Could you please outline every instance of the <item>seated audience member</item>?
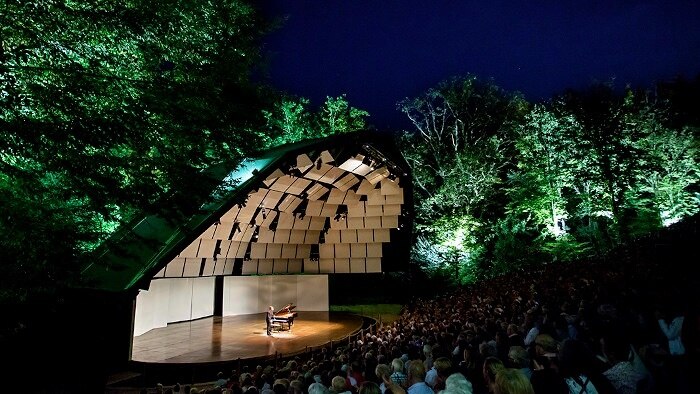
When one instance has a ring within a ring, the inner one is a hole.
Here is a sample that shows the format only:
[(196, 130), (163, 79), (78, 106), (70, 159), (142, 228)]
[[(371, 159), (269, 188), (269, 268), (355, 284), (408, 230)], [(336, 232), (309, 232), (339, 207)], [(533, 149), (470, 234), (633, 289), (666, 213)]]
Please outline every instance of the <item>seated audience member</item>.
[(228, 379), (226, 379), (224, 373), (222, 372), (218, 372), (217, 375), (217, 379), (215, 383), (214, 384), (216, 388), (226, 388), (228, 381)]
[(484, 361), (482, 370), (483, 374), (484, 384), (487, 392), (492, 393), (494, 392), (495, 380), (496, 374), (501, 370), (505, 369), (505, 367), (501, 360), (496, 357), (487, 357)]
[(330, 394), (329, 389), (325, 386), (319, 382), (315, 382), (308, 386), (308, 394)]
[(444, 389), (444, 381), (451, 372), (452, 364), (449, 358), (445, 357), (440, 357), (434, 361), (432, 368), (426, 372), (425, 382), (432, 388), (437, 391)]
[(352, 394), (352, 392), (346, 388), (347, 384), (346, 379), (342, 376), (335, 376), (332, 380), (331, 387), (331, 391), (336, 394)]
[(632, 361), (633, 352), (630, 343), (622, 337), (621, 333), (611, 333), (604, 335), (601, 339), (601, 345), (603, 354), (607, 360), (609, 368), (602, 373), (612, 384), (615, 388), (618, 394), (626, 394), (647, 393), (651, 392), (650, 382), (650, 376), (644, 371), (637, 368)]
[(358, 394), (381, 394), (380, 386), (376, 383), (371, 381), (367, 381), (362, 383), (361, 383), (359, 387)]
[(473, 394), (473, 387), (471, 383), (463, 374), (457, 372), (452, 374), (446, 378), (445, 383), (446, 388), (438, 393), (440, 394)]
[(403, 387), (406, 385), (407, 377), (405, 373), (403, 372), (404, 364), (403, 360), (400, 358), (394, 358), (391, 363), (392, 373), (390, 376), (391, 380)]
[(508, 336), (508, 341), (510, 346), (524, 346), (524, 342), (523, 337), (520, 332), (516, 324), (510, 323), (507, 328), (506, 332)]
[(531, 362), (530, 358), (527, 351), (524, 347), (520, 346), (511, 346), (508, 353), (507, 365), (512, 368), (516, 368), (523, 372), (526, 377), (530, 379), (532, 375)]
[(391, 374), (391, 369), (388, 365), (384, 364), (378, 364), (375, 368), (375, 374), (380, 382), (381, 382), (379, 386), (380, 390), (382, 394), (386, 391), (386, 386), (383, 379), (385, 377), (389, 378)]
[(496, 375), (494, 385), (494, 394), (535, 394), (533, 387), (529, 380), (521, 370), (513, 368), (506, 368), (500, 370)]
[(408, 387), (407, 392), (409, 394), (434, 394), (434, 391), (424, 382), (426, 373), (423, 364), (421, 360), (413, 360), (409, 362), (408, 367), (407, 383)]
[(569, 388), (570, 393), (576, 393), (583, 392), (603, 394), (614, 394), (616, 391), (612, 384), (597, 368), (596, 364), (597, 360), (591, 349), (581, 340), (568, 339), (562, 342), (559, 352), (558, 363), (560, 375)]
[(538, 334), (535, 339), (534, 344), (535, 355), (538, 356), (550, 359), (552, 361), (556, 360), (558, 356), (559, 344), (551, 335), (547, 334)]
[(290, 383), (288, 393), (291, 394), (302, 394), (303, 392), (303, 384), (301, 380), (292, 380)]

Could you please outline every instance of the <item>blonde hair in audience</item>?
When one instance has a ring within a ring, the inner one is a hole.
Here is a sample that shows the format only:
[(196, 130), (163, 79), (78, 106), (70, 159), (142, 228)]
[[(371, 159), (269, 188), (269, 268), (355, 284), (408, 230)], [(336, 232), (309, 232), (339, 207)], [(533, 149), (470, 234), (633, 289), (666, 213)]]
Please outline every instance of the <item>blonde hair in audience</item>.
[(527, 377), (520, 369), (508, 368), (507, 369), (503, 369), (497, 372), (495, 379), (494, 392), (496, 394), (535, 394), (533, 387), (530, 381)]

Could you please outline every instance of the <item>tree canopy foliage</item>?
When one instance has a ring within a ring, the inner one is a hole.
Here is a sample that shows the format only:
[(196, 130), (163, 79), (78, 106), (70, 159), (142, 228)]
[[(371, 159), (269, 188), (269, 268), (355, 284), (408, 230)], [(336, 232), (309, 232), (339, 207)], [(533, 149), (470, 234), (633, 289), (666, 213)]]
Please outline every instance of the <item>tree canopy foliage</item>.
[(662, 94), (628, 88), (621, 94), (611, 84), (599, 83), (580, 91), (568, 90), (545, 103), (529, 104), (516, 94), (507, 94), (492, 83), (468, 76), (446, 81), (415, 98), (403, 100), (399, 106), (415, 127), (403, 132), (403, 151), (414, 175), (416, 208), (416, 241), (412, 255), (415, 262), (442, 275), (440, 267), (449, 267), (457, 281), (472, 280), (544, 261), (569, 260), (602, 253), (620, 243), (700, 212), (699, 189), (698, 126), (689, 112), (672, 111), (689, 107), (684, 100), (698, 98), (686, 82), (680, 81), (678, 94), (674, 94), (673, 84), (666, 84)]
[(147, 1), (142, 0), (124, 1), (7, 0), (0, 15), (0, 199), (0, 234), (5, 260), (13, 263), (0, 265), (1, 300), (23, 300), (38, 289), (49, 291), (54, 285), (78, 279), (82, 260), (118, 226), (127, 222), (137, 213), (156, 214), (175, 220), (190, 216), (209, 189), (201, 186), (200, 172), (217, 162), (236, 163), (274, 145), (365, 128), (366, 112), (350, 107), (345, 97), (330, 98), (316, 111), (308, 109), (304, 98), (292, 98), (252, 78), (263, 62), (259, 39), (276, 25), (274, 21), (263, 20), (253, 6), (242, 0), (209, 2)]

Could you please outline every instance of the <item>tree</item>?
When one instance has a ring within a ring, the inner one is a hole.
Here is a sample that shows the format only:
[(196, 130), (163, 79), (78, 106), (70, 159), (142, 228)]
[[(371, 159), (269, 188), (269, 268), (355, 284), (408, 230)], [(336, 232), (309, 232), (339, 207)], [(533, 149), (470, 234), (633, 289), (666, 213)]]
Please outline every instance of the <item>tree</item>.
[(700, 178), (700, 164), (698, 152), (698, 142), (689, 128), (674, 130), (657, 123), (654, 132), (637, 141), (636, 145), (640, 151), (645, 152), (645, 171), (639, 173), (636, 182), (636, 187), (630, 191), (630, 200), (640, 209), (652, 210), (655, 217), (659, 219), (662, 225), (667, 226), (694, 215), (700, 210), (700, 195), (695, 188)]
[(579, 216), (591, 218), (609, 218), (613, 226), (610, 235), (614, 242), (624, 241), (630, 234), (631, 216), (628, 210), (627, 191), (633, 186), (636, 174), (640, 168), (640, 153), (633, 143), (647, 130), (637, 127), (629, 118), (636, 110), (634, 101), (629, 97), (616, 94), (611, 84), (596, 84), (583, 91), (569, 90), (554, 102), (554, 110), (572, 116), (582, 127), (569, 129), (572, 133), (569, 139), (575, 142), (571, 158), (579, 169), (575, 174), (577, 182), (574, 189), (578, 197)]
[[(62, 286), (75, 278), (84, 258), (118, 225), (129, 220), (137, 208), (175, 218), (194, 212), (206, 191), (197, 184), (198, 174), (212, 163), (226, 160), (237, 161), (258, 149), (264, 119), (260, 115), (261, 90), (249, 81), (250, 70), (259, 62), (258, 39), (266, 30), (252, 7), (243, 1), (184, 3), (164, 0), (115, 2), (99, 0), (80, 2), (45, 0), (27, 2), (9, 0), (0, 14), (0, 181), (0, 190), (8, 211), (0, 219), (0, 237), (5, 255), (11, 257), (2, 277), (5, 300), (20, 301), (33, 292)], [(36, 279), (31, 287), (22, 275)], [(160, 205), (165, 198), (173, 204)]]
[(321, 107), (315, 111), (309, 110), (309, 100), (305, 98), (299, 98), (287, 95), (283, 95), (275, 102), (270, 110), (263, 110), (270, 136), (268, 146), (276, 146), (307, 139), (323, 137), (366, 129), (368, 125), (365, 118), (369, 116), (368, 112), (350, 106), (344, 94), (338, 97), (328, 97)]
[(533, 221), (534, 226), (540, 228), (543, 236), (558, 237), (566, 234), (567, 228), (566, 220), (569, 214), (566, 207), (565, 188), (571, 188), (576, 174), (572, 170), (569, 158), (572, 153), (573, 142), (567, 138), (568, 129), (580, 127), (572, 116), (559, 117), (542, 105), (536, 105), (526, 116), (522, 123), (514, 127), (516, 134), (515, 145), (517, 149), (517, 171), (511, 172), (509, 179), (509, 211), (520, 214), (527, 214), (528, 219)]
[[(480, 81), (474, 75), (446, 80), (418, 97), (401, 101), (397, 106), (412, 122), (414, 129), (403, 132), (401, 142), (403, 154), (411, 168), (414, 181), (417, 237), (422, 237), (438, 244), (444, 239), (461, 233), (485, 242), (488, 225), (504, 209), (499, 203), (503, 198), (500, 186), (504, 180), (511, 153), (507, 129), (526, 110), (526, 103), (517, 95), (509, 95), (489, 81)], [(462, 251), (462, 263), (474, 263), (483, 246), (476, 247), (474, 241), (458, 245)], [(455, 223), (456, 218), (463, 225), (459, 228), (440, 228), (436, 223)], [(419, 257), (438, 259), (435, 255)]]

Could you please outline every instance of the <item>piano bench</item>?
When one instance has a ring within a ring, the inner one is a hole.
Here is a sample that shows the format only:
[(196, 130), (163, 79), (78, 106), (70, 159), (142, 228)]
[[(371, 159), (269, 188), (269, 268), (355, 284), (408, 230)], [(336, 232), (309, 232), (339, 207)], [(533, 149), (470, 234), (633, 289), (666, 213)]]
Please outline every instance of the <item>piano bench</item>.
[(281, 331), (282, 327), (282, 325), (278, 323), (271, 323), (270, 328), (271, 326), (271, 331), (275, 331), (277, 332)]

